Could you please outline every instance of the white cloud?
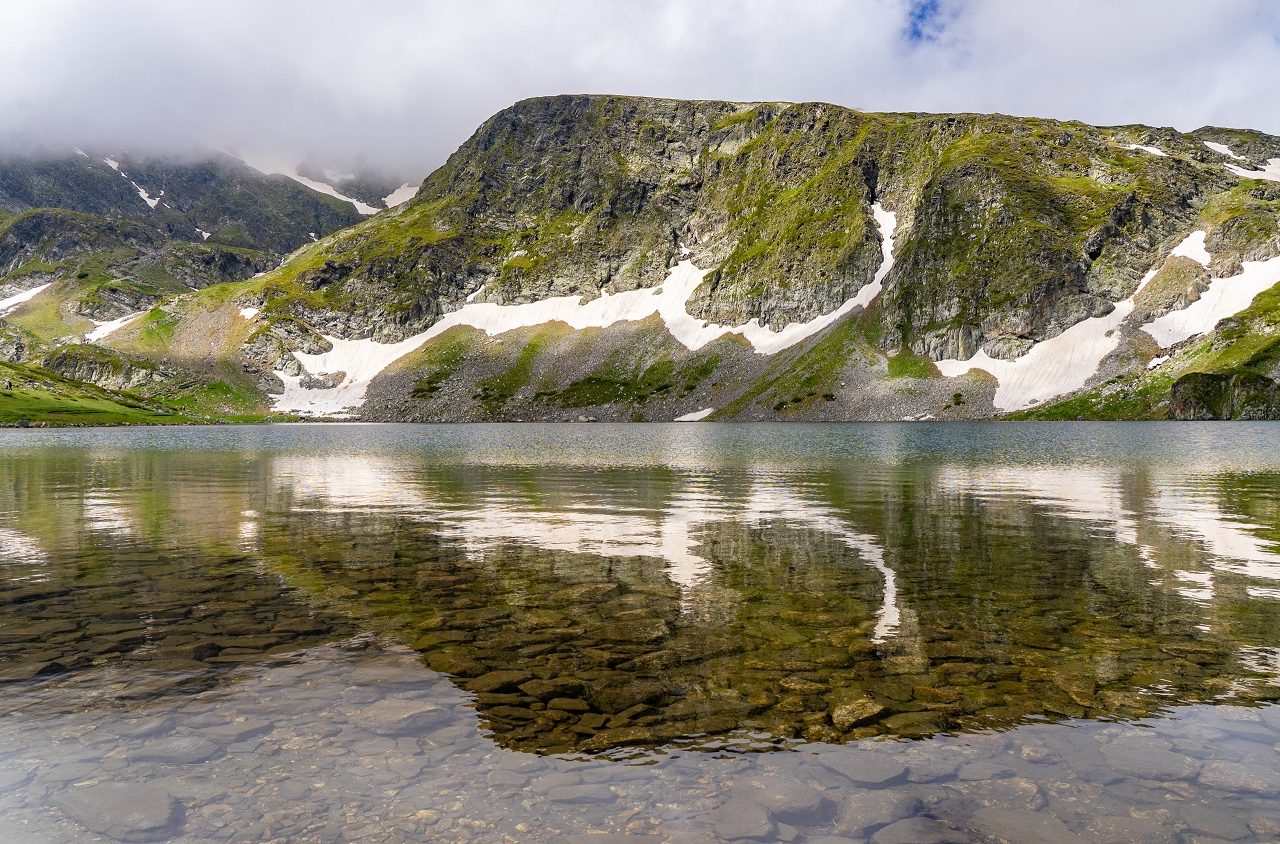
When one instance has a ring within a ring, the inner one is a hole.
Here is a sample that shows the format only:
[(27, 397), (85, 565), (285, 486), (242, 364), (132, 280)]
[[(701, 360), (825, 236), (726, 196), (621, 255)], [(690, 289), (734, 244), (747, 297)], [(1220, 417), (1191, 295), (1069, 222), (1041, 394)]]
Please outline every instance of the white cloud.
[(938, 17), (945, 25), (933, 40), (912, 44), (906, 37), (910, 0), (733, 0), (596, 2), (592, 0), (472, 0), (468, 3), (221, 0), (217, 3), (174, 3), (167, 0), (43, 0), (33, 3), (0, 0), (0, 106), (6, 140), (161, 150), (219, 144), (276, 156), (318, 156), (353, 166), (359, 158), (421, 173), (440, 162), (488, 115), (522, 97), (558, 93), (610, 92), (696, 98), (822, 100), (875, 110), (990, 111), (1075, 118), (1098, 123), (1143, 122), (1188, 129), (1214, 122), (1280, 132), (1280, 89), (1273, 82), (1280, 59), (1280, 5), (1262, 0), (1036, 0), (940, 0)]

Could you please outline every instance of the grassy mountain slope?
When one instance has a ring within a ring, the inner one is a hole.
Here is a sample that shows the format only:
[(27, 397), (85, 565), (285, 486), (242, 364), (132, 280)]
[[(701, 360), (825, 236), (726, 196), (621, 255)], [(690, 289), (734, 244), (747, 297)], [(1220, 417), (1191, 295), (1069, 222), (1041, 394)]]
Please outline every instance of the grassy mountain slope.
[[(1189, 134), (1146, 126), (1095, 127), (1076, 122), (991, 115), (870, 114), (825, 104), (697, 102), (606, 96), (562, 96), (522, 101), (490, 118), (425, 182), (412, 201), (298, 248), (278, 269), (155, 298), (150, 313), (102, 342), (119, 353), (219, 381), (260, 410), (291, 376), (323, 390), (343, 381), (347, 372), (307, 372), (293, 353), (327, 353), (331, 337), (393, 343), (419, 334), (467, 303), (507, 306), (569, 295), (589, 300), (660, 285), (683, 256), (709, 272), (685, 305), (692, 316), (729, 326), (754, 320), (775, 330), (831, 312), (870, 284), (885, 258), (872, 204), (896, 214), (894, 262), (877, 297), (822, 332), (768, 356), (732, 334), (691, 352), (655, 318), (575, 331), (555, 322), (490, 336), (473, 328), (453, 328), (396, 362), (372, 382), (362, 414), (371, 419), (669, 418), (710, 407), (716, 419), (970, 418), (996, 416), (996, 380), (982, 371), (945, 379), (933, 361), (977, 354), (1009, 362), (1085, 320), (1110, 314), (1152, 268), (1161, 268), (1118, 330), (1117, 345), (1082, 391), (1025, 414), (1039, 417), (1205, 415), (1268, 414), (1267, 384), (1274, 382), (1269, 301), (1163, 353), (1139, 325), (1195, 302), (1214, 280), (1280, 253), (1280, 184), (1241, 177), (1224, 165), (1257, 166), (1280, 154), (1280, 139), (1255, 132), (1208, 127)], [(1167, 253), (1195, 229), (1205, 231), (1209, 266)], [(1243, 160), (1229, 159), (1204, 142), (1227, 143)], [(31, 306), (29, 333), (48, 321)]]

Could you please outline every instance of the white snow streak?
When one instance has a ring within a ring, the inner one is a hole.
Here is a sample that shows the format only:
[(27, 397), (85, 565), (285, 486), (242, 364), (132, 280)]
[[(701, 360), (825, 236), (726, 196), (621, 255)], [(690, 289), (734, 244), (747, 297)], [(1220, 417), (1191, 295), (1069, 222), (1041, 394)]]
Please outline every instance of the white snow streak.
[(1280, 158), (1271, 158), (1260, 170), (1246, 170), (1241, 167), (1230, 164), (1225, 165), (1228, 170), (1241, 177), (1259, 179), (1276, 182), (1280, 182)]
[[(1158, 266), (1148, 272), (1130, 297), (1117, 303), (1109, 314), (1081, 321), (1052, 338), (1039, 342), (1023, 356), (1012, 361), (993, 359), (981, 349), (967, 361), (952, 359), (938, 361), (937, 366), (945, 377), (958, 377), (973, 369), (985, 370), (997, 378), (999, 383), (994, 400), (996, 408), (1003, 411), (1022, 409), (1083, 387), (1094, 374), (1102, 360), (1118, 346), (1120, 338), (1118, 329), (1135, 308), (1134, 299), (1156, 274)], [(1184, 241), (1171, 253), (1196, 258), (1203, 250), (1204, 232), (1195, 232)]]
[(114, 170), (118, 172), (119, 170), (119, 162), (113, 159), (109, 158), (104, 158), (103, 161)]
[(255, 307), (244, 307), (239, 309), (239, 313), (241, 317), (247, 320), (252, 320), (260, 311), (260, 309)]
[(77, 154), (85, 158), (89, 158), (89, 156), (86, 152), (81, 149), (77, 147), (72, 147), (73, 151)]
[(1239, 160), (1244, 160), (1242, 156), (1238, 155), (1225, 145), (1217, 142), (1205, 141), (1204, 145), (1213, 151), (1226, 156)]
[(10, 296), (6, 298), (0, 299), (0, 316), (8, 315), (20, 305), (31, 299), (50, 286), (52, 281), (18, 293)]
[(708, 407), (675, 418), (673, 421), (680, 422), (688, 422), (699, 421), (712, 414), (716, 409), (712, 407)]
[(1181, 310), (1168, 313), (1140, 328), (1155, 339), (1162, 348), (1168, 348), (1189, 338), (1209, 332), (1223, 319), (1232, 316), (1249, 307), (1255, 297), (1280, 281), (1280, 256), (1263, 261), (1243, 261), (1241, 273), (1231, 277), (1214, 279), (1198, 300)]
[(165, 194), (163, 190), (154, 198), (143, 188), (134, 181), (130, 180), (131, 185), (135, 188), (139, 195), (148, 206), (154, 209), (159, 201), (159, 198)]
[(405, 203), (416, 195), (419, 185), (411, 183), (406, 183), (382, 199), (388, 209)]
[(262, 160), (251, 161), (238, 156), (232, 156), (237, 158), (247, 165), (266, 175), (284, 175), (305, 186), (320, 193), (351, 203), (359, 214), (366, 216), (375, 214), (382, 210), (340, 193), (331, 185), (298, 174), (293, 167), (283, 166), (268, 163)]
[(211, 232), (206, 231), (201, 229), (197, 227), (194, 231), (202, 237), (202, 240), (207, 240), (211, 236)]
[(1175, 247), (1171, 252), (1169, 257), (1185, 257), (1195, 261), (1203, 266), (1207, 267), (1212, 257), (1205, 246), (1206, 236), (1205, 231), (1196, 231), (1191, 234)]
[(1157, 147), (1138, 144), (1128, 144), (1125, 148), (1133, 150), (1140, 150), (1159, 157), (1167, 157), (1167, 153)]
[(757, 354), (772, 355), (823, 330), (856, 307), (863, 307), (875, 297), (893, 264), (896, 216), (875, 202), (873, 212), (881, 237), (884, 258), (872, 281), (834, 311), (804, 323), (791, 323), (775, 333), (754, 319), (736, 328), (712, 324), (689, 315), (684, 305), (709, 271), (698, 269), (689, 259), (677, 263), (661, 286), (604, 294), (584, 305), (580, 296), (554, 297), (530, 303), (509, 306), (468, 301), (461, 309), (445, 315), (426, 331), (395, 344), (381, 344), (370, 339), (348, 340), (326, 336), (335, 348), (324, 355), (293, 354), (312, 375), (346, 373), (342, 382), (334, 388), (307, 389), (301, 386), (302, 377), (279, 374), (286, 389), (272, 401), (276, 410), (315, 414), (338, 415), (363, 402), (369, 382), (390, 363), (457, 325), (471, 326), (493, 336), (513, 330), (560, 321), (577, 330), (593, 327), (603, 328), (624, 321), (639, 321), (658, 314), (674, 338), (693, 351), (723, 336), (736, 333), (749, 341)]
[(146, 312), (140, 311), (109, 321), (103, 321), (93, 320), (95, 328), (84, 336), (84, 341), (92, 343), (103, 339)]

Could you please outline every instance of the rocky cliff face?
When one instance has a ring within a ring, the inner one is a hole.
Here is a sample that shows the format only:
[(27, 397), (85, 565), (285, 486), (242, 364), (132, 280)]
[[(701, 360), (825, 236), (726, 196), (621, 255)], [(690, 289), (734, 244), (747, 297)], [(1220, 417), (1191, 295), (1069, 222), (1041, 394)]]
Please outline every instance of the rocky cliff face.
[[(873, 114), (822, 104), (679, 101), (609, 96), (560, 96), (522, 101), (488, 119), (421, 187), (412, 201), (298, 248), (281, 266), (256, 278), (267, 252), (244, 247), (280, 242), (254, 228), (253, 215), (221, 200), (228, 217), (208, 239), (173, 248), (177, 230), (211, 218), (194, 197), (216, 195), (240, 176), (226, 162), (209, 165), (210, 191), (200, 195), (198, 172), (154, 162), (116, 161), (130, 182), (172, 198), (173, 209), (98, 225), (99, 236), (182, 284), (150, 299), (101, 283), (69, 309), (95, 321), (154, 304), (151, 314), (105, 342), (168, 363), (202, 357), (235, 362), (261, 396), (336, 394), (378, 419), (672, 418), (694, 412), (725, 418), (975, 418), (1032, 405), (1008, 401), (1009, 383), (1020, 380), (1039, 415), (1077, 416), (1272, 413), (1252, 398), (1257, 383), (1178, 380), (1196, 373), (1261, 375), (1280, 358), (1274, 339), (1280, 293), (1245, 301), (1168, 344), (1146, 329), (1156, 321), (1221, 307), (1225, 283), (1257, 285), (1258, 265), (1280, 256), (1280, 184), (1254, 171), (1280, 155), (1280, 140), (1262, 133), (1209, 127), (1190, 133), (1145, 126), (1107, 126), (996, 115)], [(6, 260), (30, 282), (87, 236), (65, 219), (49, 230)], [(1072, 361), (1086, 345), (1080, 376), (1057, 392), (1037, 387), (1034, 352)], [(296, 233), (306, 209), (277, 215), (280, 232)], [(691, 283), (678, 303), (669, 298), (682, 260)], [(18, 191), (0, 178), (0, 197), (36, 196), (37, 178)], [(129, 198), (113, 181), (113, 203)]]
[(1173, 382), (1171, 394), (1171, 414), (1173, 418), (1187, 420), (1257, 420), (1280, 419), (1280, 383), (1261, 375), (1250, 373), (1190, 373)]
[[(388, 340), (420, 331), (466, 296), (507, 305), (567, 294), (595, 295), (658, 285), (683, 248), (712, 273), (689, 302), (692, 314), (730, 326), (754, 318), (775, 329), (829, 312), (869, 283), (883, 256), (869, 207), (877, 200), (899, 216), (899, 260), (886, 281), (878, 321), (883, 349), (905, 348), (936, 358), (967, 358), (980, 348), (995, 358), (1012, 358), (1086, 317), (1103, 314), (1133, 289), (1168, 240), (1191, 225), (1208, 197), (1227, 190), (1238, 181), (1197, 137), (1143, 127), (1098, 128), (1077, 123), (980, 115), (867, 114), (824, 104), (747, 104), (584, 96), (544, 98), (519, 103), (491, 118), (427, 181), (409, 209), (371, 222), (327, 246), (324, 262), (301, 273), (298, 279), (313, 290), (334, 284), (348, 295), (331, 294)], [(335, 321), (294, 301), (291, 315), (314, 322)], [(1275, 144), (1258, 140), (1260, 155)]]

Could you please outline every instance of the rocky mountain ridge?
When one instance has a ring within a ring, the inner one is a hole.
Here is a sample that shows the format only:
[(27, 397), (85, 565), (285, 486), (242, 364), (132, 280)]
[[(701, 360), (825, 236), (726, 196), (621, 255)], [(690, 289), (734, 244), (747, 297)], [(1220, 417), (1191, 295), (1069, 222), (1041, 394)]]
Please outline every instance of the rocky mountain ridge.
[[(1250, 130), (1117, 127), (997, 115), (871, 114), (825, 104), (703, 102), (565, 95), (522, 101), (488, 119), (406, 203), (300, 247), (279, 269), (178, 294), (100, 343), (121, 355), (148, 356), (163, 368), (211, 355), (236, 371), (259, 408), (384, 419), (678, 418), (973, 418), (1009, 412), (1046, 416), (1269, 415), (1269, 403), (1235, 395), (1274, 382), (1279, 357), (1267, 291), (1280, 274), (1280, 139)], [(1179, 377), (1200, 372), (1226, 376), (1233, 399), (1172, 400)], [(1163, 325), (1196, 329), (1166, 344)]]

